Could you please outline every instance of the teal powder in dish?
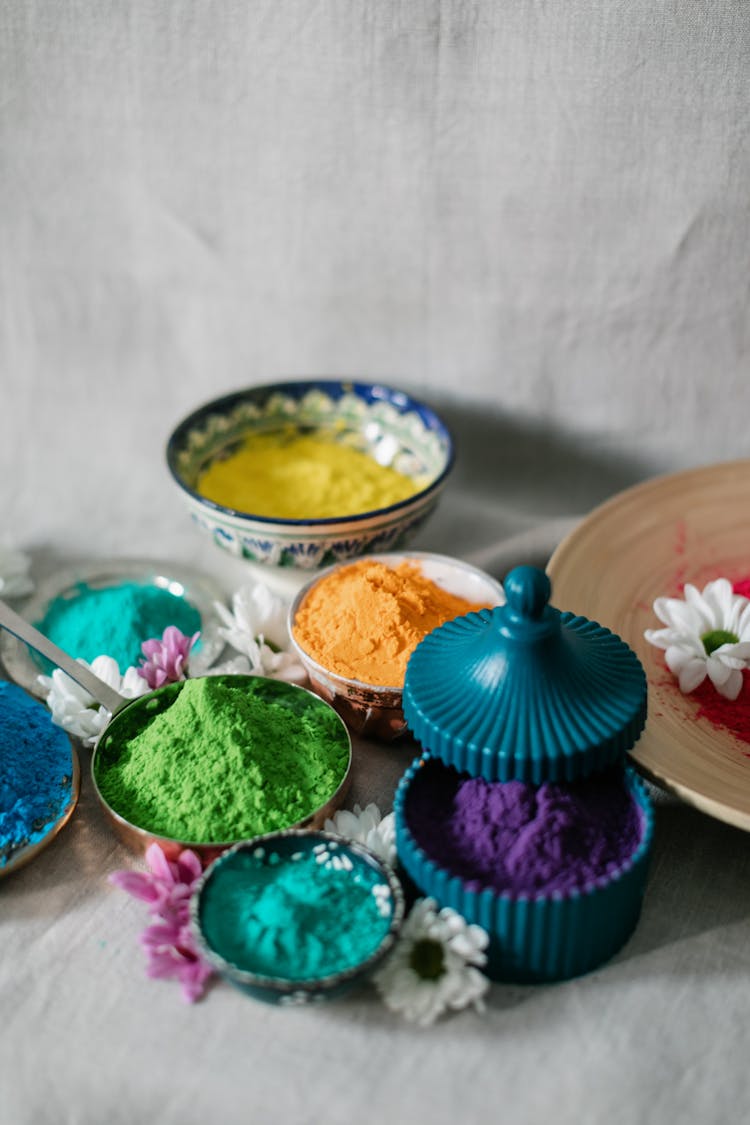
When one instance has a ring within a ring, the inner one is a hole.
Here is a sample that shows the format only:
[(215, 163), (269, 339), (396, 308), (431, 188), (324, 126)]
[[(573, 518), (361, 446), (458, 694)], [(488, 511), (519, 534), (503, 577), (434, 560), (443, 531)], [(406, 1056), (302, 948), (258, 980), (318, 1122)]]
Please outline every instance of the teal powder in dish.
[(348, 857), (343, 852), (338, 859), (335, 844), (332, 850), (296, 853), (292, 856), (265, 855), (262, 849), (236, 852), (218, 866), (204, 893), (201, 910), (201, 924), (205, 940), (214, 951), (238, 969), (263, 976), (292, 981), (316, 980), (353, 968), (371, 957), (389, 931), (392, 911), (390, 892), (375, 870), (356, 862), (347, 867)]
[(167, 626), (174, 625), (188, 636), (201, 629), (201, 614), (182, 597), (157, 586), (127, 582), (99, 589), (80, 583), (72, 595), (58, 597), (52, 601), (37, 628), (62, 649), (75, 658), (81, 657), (89, 663), (103, 653), (116, 659), (122, 674), (128, 667), (139, 664), (142, 643), (150, 638), (161, 637)]

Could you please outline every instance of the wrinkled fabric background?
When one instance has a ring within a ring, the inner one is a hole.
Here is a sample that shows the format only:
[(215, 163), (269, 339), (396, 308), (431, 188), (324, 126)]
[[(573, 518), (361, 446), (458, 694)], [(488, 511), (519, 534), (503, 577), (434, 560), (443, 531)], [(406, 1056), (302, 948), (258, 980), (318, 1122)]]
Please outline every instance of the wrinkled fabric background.
[[(653, 473), (749, 453), (750, 9), (744, 0), (268, 0), (264, 3), (1, 0), (0, 19), (0, 538), (31, 551), (38, 578), (74, 559), (143, 555), (192, 561), (236, 584), (237, 576), (187, 522), (163, 465), (163, 444), (179, 417), (216, 394), (289, 374), (374, 377), (421, 394), (445, 412), (459, 439), (459, 462), (438, 514), (415, 546), (472, 557), (500, 574), (512, 561), (542, 561), (570, 524), (601, 499)], [(136, 938), (144, 914), (106, 884), (106, 873), (130, 861), (106, 833), (88, 789), (74, 822), (36, 863), (0, 888), (0, 1116), (4, 1122), (290, 1122), (411, 1121), (720, 1122), (739, 1116), (748, 1099), (748, 842), (745, 836), (672, 801), (660, 804), (653, 874), (640, 929), (616, 962), (580, 981), (543, 989), (495, 988), (484, 1021), (464, 1014), (417, 1035), (366, 996), (317, 1012), (276, 1012), (221, 987), (196, 1009), (184, 1009), (175, 988), (145, 981)], [(357, 795), (388, 802), (408, 749), (359, 749)]]

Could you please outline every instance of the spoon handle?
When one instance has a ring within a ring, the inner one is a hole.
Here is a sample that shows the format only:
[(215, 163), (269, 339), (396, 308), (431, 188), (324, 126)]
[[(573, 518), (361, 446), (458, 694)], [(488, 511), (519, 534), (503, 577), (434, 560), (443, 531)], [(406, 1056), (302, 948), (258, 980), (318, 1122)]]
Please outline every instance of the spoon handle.
[(0, 625), (59, 667), (106, 709), (113, 712), (127, 700), (87, 668), (69, 656), (34, 627), (23, 619), (5, 603), (0, 600)]

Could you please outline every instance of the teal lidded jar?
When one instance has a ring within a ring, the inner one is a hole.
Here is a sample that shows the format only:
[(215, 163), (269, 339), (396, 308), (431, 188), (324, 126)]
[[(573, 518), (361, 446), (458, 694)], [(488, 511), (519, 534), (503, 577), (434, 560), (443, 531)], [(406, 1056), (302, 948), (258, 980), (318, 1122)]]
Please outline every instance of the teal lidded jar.
[(637, 656), (620, 638), (599, 624), (548, 605), (552, 587), (545, 573), (533, 567), (517, 567), (505, 578), (506, 605), (463, 616), (436, 629), (417, 647), (407, 668), (404, 690), (405, 719), (426, 753), (412, 764), (399, 786), (395, 802), (398, 853), (406, 871), (423, 892), (489, 930), (488, 973), (494, 979), (528, 981), (558, 980), (584, 973), (614, 955), (637, 924), (644, 892), (653, 830), (653, 809), (643, 784), (625, 764), (625, 756), (645, 726), (647, 700), (646, 676)]

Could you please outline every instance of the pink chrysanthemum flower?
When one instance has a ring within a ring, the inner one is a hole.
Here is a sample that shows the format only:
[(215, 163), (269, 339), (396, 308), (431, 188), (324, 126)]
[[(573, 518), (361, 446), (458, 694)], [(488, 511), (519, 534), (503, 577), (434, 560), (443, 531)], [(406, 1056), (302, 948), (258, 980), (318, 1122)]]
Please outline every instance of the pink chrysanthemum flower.
[(186, 678), (189, 654), (199, 635), (198, 631), (191, 637), (184, 634), (175, 626), (167, 626), (161, 639), (155, 638), (146, 641), (140, 646), (145, 658), (136, 671), (147, 681), (149, 688), (153, 690), (167, 683), (177, 682)]
[(145, 854), (151, 872), (143, 873), (126, 870), (115, 872), (109, 878), (114, 885), (148, 904), (149, 912), (159, 919), (146, 928), (140, 939), (147, 956), (147, 975), (154, 979), (176, 979), (180, 981), (184, 998), (189, 1002), (197, 1001), (214, 971), (201, 957), (195, 945), (189, 923), (189, 905), (194, 886), (202, 872), (200, 861), (194, 852), (186, 849), (181, 851), (176, 861), (169, 862), (159, 844), (152, 844)]

